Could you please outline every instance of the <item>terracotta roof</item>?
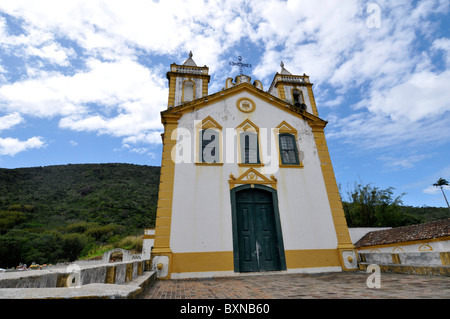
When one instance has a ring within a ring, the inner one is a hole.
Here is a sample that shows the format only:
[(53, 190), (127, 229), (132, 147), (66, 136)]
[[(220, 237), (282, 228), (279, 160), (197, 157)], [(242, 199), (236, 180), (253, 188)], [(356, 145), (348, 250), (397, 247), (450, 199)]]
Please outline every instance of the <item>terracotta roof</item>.
[(358, 241), (355, 245), (357, 247), (369, 246), (386, 244), (403, 242), (429, 239), (450, 236), (450, 218), (426, 223), (414, 225), (398, 227), (390, 229), (369, 232)]

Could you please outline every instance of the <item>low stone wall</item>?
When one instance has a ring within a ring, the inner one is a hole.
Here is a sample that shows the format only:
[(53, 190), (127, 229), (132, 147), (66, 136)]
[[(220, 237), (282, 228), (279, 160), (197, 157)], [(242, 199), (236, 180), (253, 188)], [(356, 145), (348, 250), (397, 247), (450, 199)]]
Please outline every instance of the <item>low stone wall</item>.
[(140, 261), (131, 261), (101, 264), (97, 263), (90, 265), (86, 263), (78, 265), (75, 263), (64, 268), (60, 268), (40, 270), (33, 270), (18, 272), (7, 272), (0, 274), (0, 288), (44, 288), (67, 287), (80, 286), (95, 283), (118, 284), (122, 284), (130, 281), (144, 272), (150, 270), (150, 264), (149, 260), (142, 260)]
[(416, 253), (359, 253), (359, 269), (365, 271), (368, 265), (373, 264), (379, 265), (382, 272), (388, 272), (425, 275), (441, 275), (450, 276), (450, 252), (420, 252)]

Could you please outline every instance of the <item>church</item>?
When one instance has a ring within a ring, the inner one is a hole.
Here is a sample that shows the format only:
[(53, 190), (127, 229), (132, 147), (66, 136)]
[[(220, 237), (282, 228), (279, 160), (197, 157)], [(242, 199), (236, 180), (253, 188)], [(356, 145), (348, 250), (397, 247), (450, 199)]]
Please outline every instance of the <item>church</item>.
[(161, 112), (161, 119), (164, 126), (161, 170), (152, 262), (159, 279), (173, 279), (275, 273), (301, 273), (351, 271), (358, 268), (356, 250), (351, 241), (325, 138), (324, 130), (327, 123), (319, 117), (309, 76), (291, 74), (281, 62), (281, 71), (275, 74), (270, 87), (265, 90), (261, 82), (243, 74), (227, 79), (221, 91), (210, 94), (208, 88), (210, 78), (208, 66), (198, 67), (191, 52), (183, 64), (173, 63), (167, 73), (169, 88), (167, 109)]

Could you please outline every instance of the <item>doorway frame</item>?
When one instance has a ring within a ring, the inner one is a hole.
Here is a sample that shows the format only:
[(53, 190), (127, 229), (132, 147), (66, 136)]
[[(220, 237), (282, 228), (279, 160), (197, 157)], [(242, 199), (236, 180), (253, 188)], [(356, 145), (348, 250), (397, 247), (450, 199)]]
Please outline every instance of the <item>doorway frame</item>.
[(258, 184), (246, 184), (233, 188), (230, 191), (232, 214), (233, 255), (234, 267), (234, 272), (241, 272), (240, 268), (239, 257), (239, 243), (238, 232), (237, 211), (236, 194), (241, 191), (251, 189), (257, 189), (265, 191), (271, 193), (273, 209), (275, 228), (277, 243), (277, 250), (280, 261), (280, 271), (287, 270), (284, 246), (279, 212), (277, 190), (273, 188), (264, 185)]

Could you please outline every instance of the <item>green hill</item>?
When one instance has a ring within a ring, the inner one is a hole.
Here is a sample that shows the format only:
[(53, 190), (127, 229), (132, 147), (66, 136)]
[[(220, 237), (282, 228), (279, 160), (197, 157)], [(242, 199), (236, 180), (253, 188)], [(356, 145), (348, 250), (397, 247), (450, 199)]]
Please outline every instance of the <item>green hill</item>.
[(86, 253), (96, 245), (117, 241), (128, 235), (142, 234), (144, 229), (154, 227), (159, 183), (160, 167), (156, 167), (126, 164), (71, 164), (55, 166), (9, 169), (0, 169), (0, 267), (10, 267), (22, 262), (29, 264), (33, 261), (37, 263), (52, 263), (74, 259)]

